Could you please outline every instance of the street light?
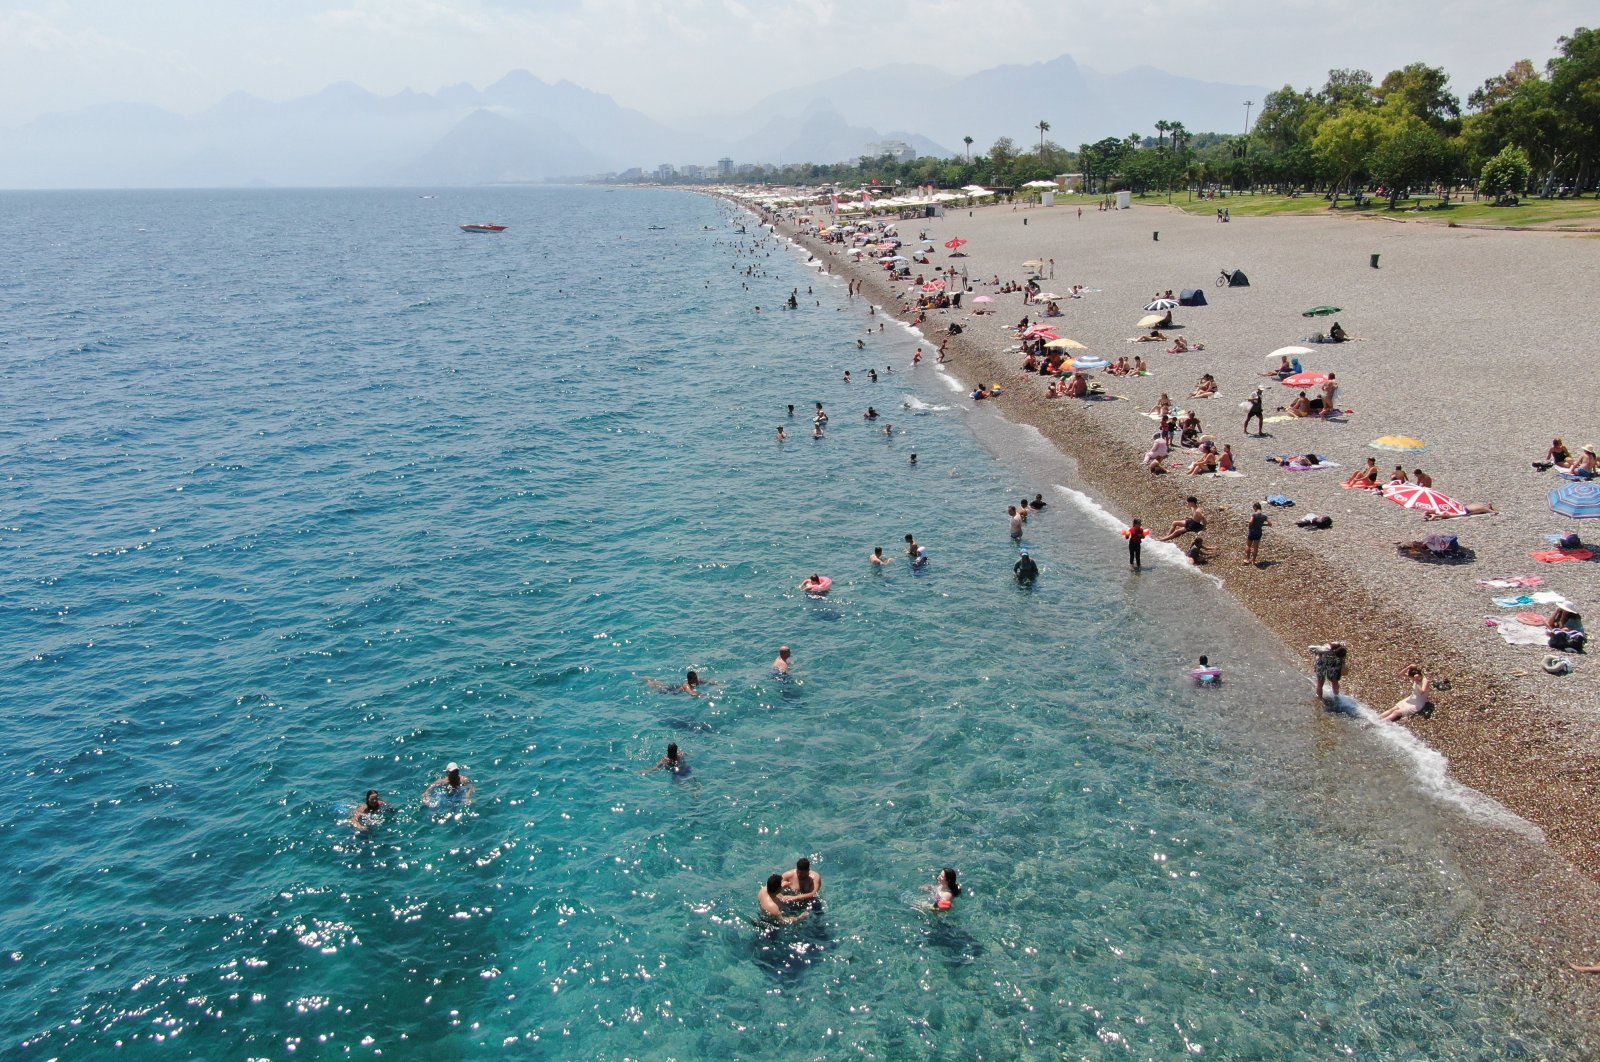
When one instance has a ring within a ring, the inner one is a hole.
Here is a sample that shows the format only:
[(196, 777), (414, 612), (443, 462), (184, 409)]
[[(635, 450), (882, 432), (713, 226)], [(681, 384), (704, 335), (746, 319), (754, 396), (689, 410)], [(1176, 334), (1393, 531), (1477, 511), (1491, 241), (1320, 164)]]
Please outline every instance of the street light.
[[(1253, 105), (1253, 100), (1246, 100), (1244, 104), (1246, 111), (1241, 157), (1241, 162), (1247, 167), (1250, 126), (1250, 111)], [(1237, 190), (1237, 179), (1235, 179), (1235, 190)]]

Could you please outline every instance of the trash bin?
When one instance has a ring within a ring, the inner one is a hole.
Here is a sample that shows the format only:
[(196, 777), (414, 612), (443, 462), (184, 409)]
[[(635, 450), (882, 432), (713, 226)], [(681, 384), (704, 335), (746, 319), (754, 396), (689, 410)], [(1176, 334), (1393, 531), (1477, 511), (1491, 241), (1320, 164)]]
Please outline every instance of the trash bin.
[(1376, 253), (1370, 255), (1370, 266), (1375, 269), (1379, 268), (1379, 261), (1380, 255)]

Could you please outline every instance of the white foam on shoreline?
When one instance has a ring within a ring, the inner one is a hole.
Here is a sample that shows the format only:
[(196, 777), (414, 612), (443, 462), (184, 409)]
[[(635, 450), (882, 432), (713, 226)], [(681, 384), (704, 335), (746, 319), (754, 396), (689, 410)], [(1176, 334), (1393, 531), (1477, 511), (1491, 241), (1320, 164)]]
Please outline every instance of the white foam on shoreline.
[(1450, 777), (1448, 759), (1404, 726), (1382, 721), (1376, 711), (1353, 696), (1340, 695), (1339, 707), (1365, 722), (1378, 740), (1410, 763), (1417, 786), (1429, 796), (1459, 809), (1478, 822), (1506, 829), (1541, 843), (1545, 841), (1544, 831), (1485, 794), (1462, 784)]
[[(1142, 555), (1163, 564), (1179, 567), (1220, 587), (1225, 584), (1221, 578), (1199, 568), (1191, 563), (1182, 548), (1175, 544), (1157, 541), (1154, 537), (1146, 537), (1142, 549)], [(1101, 525), (1120, 533), (1128, 529), (1129, 525), (1123, 522), (1086, 493), (1060, 484), (1054, 484), (1055, 489), (1060, 493), (1076, 508)]]

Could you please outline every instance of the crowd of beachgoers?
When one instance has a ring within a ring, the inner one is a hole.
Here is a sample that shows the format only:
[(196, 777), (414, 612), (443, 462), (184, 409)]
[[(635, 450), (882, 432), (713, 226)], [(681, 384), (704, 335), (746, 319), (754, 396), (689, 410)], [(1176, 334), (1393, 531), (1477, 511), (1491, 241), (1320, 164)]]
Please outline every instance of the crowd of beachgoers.
[[(1584, 516), (1597, 468), (1584, 402), (1556, 380), (1570, 375), (1560, 351), (1560, 305), (1532, 313), (1517, 300), (1582, 250), (1547, 236), (1485, 247), (1481, 234), (1366, 229), (1323, 219), (1255, 219), (1213, 227), (1163, 211), (1155, 218), (1167, 235), (1127, 219), (1151, 213), (1089, 208), (1002, 205), (928, 218), (845, 218), (816, 205), (755, 210), (871, 306), (919, 328), (940, 367), (965, 380), (972, 401), (996, 400), (1006, 416), (1035, 425), (1078, 462), (1088, 485), (1126, 514), (1129, 551), (1147, 536), (1177, 543), (1292, 645), (1310, 646), (1311, 672), (1330, 693), (1348, 665), (1375, 721), (1428, 721), (1422, 735), (1447, 754), (1457, 775), (1544, 827), (1560, 850), (1592, 872), (1600, 871), (1600, 849), (1586, 828), (1600, 802), (1588, 777), (1600, 754), (1591, 739), (1597, 677), (1584, 666), (1583, 604), (1599, 581), (1575, 519), (1549, 507), (1558, 492)], [(1526, 345), (1529, 374), (1555, 363), (1534, 418), (1524, 395), (1514, 402), (1492, 357), (1463, 355), (1449, 323), (1477, 302), (1473, 343)], [(1475, 261), (1503, 279), (1483, 289), (1455, 285), (1440, 263), (1460, 263), (1465, 238)], [(1558, 792), (1516, 766), (1530, 750), (1551, 757), (1553, 773), (1583, 780)], [(1419, 259), (1411, 269), (1381, 268), (1368, 246)], [(1527, 720), (1530, 701), (1546, 714)], [(1318, 259), (1342, 254), (1336, 269)]]

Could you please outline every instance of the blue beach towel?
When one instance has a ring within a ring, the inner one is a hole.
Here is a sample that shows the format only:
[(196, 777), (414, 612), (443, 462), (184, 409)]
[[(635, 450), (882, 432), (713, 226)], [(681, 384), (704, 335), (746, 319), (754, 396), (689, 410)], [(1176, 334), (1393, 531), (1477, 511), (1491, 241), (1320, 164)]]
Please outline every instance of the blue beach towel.
[(1264, 500), (1269, 504), (1278, 507), (1292, 507), (1296, 504), (1292, 499), (1284, 495), (1278, 494), (1266, 496)]

